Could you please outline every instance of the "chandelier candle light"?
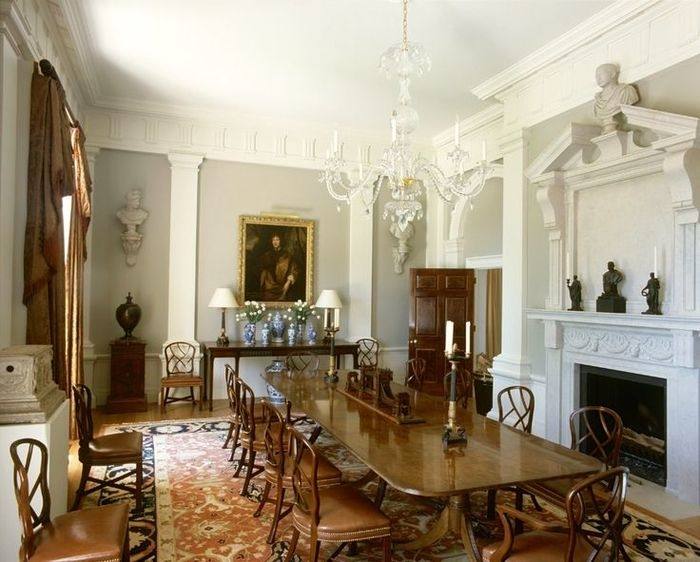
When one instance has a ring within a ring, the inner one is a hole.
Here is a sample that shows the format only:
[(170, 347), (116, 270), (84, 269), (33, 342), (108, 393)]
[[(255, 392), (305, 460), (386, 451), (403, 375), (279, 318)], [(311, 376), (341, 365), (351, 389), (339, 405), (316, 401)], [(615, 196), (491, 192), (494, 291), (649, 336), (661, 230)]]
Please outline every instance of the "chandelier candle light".
[(458, 363), (469, 358), (471, 349), (471, 322), (466, 322), (465, 327), (465, 350), (463, 354), (459, 351), (457, 344), (454, 341), (454, 321), (447, 321), (445, 329), (445, 355), (451, 366), (450, 370), (445, 376), (446, 381), (449, 376), (450, 388), (448, 403), (448, 420), (444, 428), (442, 439), (443, 443), (443, 447), (447, 448), (452, 445), (463, 444), (467, 442), (466, 431), (464, 427), (457, 424), (456, 418), (457, 396), (456, 388), (458, 373)]
[(421, 44), (408, 42), (408, 0), (403, 0), (403, 33), (401, 42), (392, 46), (381, 55), (379, 67), (390, 78), (396, 77), (399, 84), (399, 93), (397, 103), (390, 116), (391, 143), (378, 162), (364, 168), (362, 154), (358, 149), (358, 169), (349, 170), (341, 152), (338, 130), (333, 133), (331, 148), (327, 151), (325, 163), (320, 179), (335, 200), (349, 204), (358, 195), (368, 215), (379, 195), (382, 185), (387, 185), (391, 193), (392, 201), (387, 202), (384, 208), (383, 219), (390, 218), (393, 224), (402, 232), (412, 228), (412, 221), (422, 219), (423, 207), (420, 201), (424, 184), (431, 187), (444, 202), (451, 204), (457, 199), (467, 199), (471, 205), (473, 200), (482, 190), (487, 179), (494, 174), (495, 168), (486, 161), (486, 143), (482, 142), (482, 159), (472, 169), (464, 171), (470, 154), (460, 148), (459, 118), (455, 123), (454, 136), (454, 148), (447, 154), (452, 166), (452, 173), (445, 173), (438, 166), (419, 154), (414, 156), (411, 146), (411, 136), (418, 127), (419, 115), (411, 104), (412, 99), (409, 88), (412, 77), (419, 77), (431, 69), (431, 61)]

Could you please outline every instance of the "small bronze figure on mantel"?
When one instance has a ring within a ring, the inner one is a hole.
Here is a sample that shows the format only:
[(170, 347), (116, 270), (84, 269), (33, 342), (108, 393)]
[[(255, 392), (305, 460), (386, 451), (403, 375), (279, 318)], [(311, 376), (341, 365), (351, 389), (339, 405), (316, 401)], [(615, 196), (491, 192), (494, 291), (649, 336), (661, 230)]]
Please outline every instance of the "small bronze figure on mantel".
[(582, 300), (582, 287), (577, 275), (573, 275), (573, 281), (568, 280), (567, 278), (566, 283), (568, 288), (571, 301), (571, 307), (568, 311), (584, 311), (581, 304)]
[(648, 309), (641, 314), (659, 315), (662, 314), (660, 306), (660, 280), (656, 277), (654, 272), (651, 272), (649, 280), (646, 286), (642, 289), (641, 293), (646, 299)]
[(615, 269), (615, 265), (613, 261), (608, 261), (607, 270), (603, 275), (603, 292), (598, 298), (596, 302), (596, 312), (626, 313), (626, 299), (619, 294), (618, 289), (618, 285), (623, 281), (624, 276), (619, 270)]

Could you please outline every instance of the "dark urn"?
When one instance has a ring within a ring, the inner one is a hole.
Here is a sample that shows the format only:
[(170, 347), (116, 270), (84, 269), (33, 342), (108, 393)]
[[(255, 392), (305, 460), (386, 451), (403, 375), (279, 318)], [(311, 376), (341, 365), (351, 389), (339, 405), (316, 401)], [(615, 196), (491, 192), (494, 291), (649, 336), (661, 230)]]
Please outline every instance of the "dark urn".
[(119, 305), (116, 310), (116, 317), (117, 321), (126, 334), (121, 339), (128, 339), (133, 337), (132, 332), (139, 323), (141, 316), (141, 309), (139, 305), (133, 302), (133, 298), (129, 292), (126, 298), (126, 302)]

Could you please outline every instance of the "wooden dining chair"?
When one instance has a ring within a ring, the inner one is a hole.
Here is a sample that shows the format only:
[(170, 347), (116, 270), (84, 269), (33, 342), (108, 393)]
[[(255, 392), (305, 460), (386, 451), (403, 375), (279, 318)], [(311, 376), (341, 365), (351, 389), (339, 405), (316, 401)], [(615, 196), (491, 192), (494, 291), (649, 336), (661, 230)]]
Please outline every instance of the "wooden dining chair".
[[(292, 510), (293, 502), (285, 501), (286, 492), (293, 490), (292, 481), (293, 458), (290, 457), (288, 448), (284, 446), (287, 441), (287, 434), (290, 423), (291, 403), (287, 401), (283, 410), (263, 400), (263, 408), (266, 421), (264, 438), (266, 450), (265, 477), (265, 486), (263, 492), (262, 499), (253, 517), (259, 517), (266, 503), (274, 502), (275, 508), (267, 541), (270, 545), (275, 542), (277, 530), (280, 520)], [(340, 484), (342, 475), (341, 471), (319, 453), (318, 483), (320, 488)], [(303, 455), (302, 460), (303, 470), (310, 471), (309, 455)], [(274, 486), (276, 496), (271, 495)]]
[(383, 560), (387, 562), (391, 561), (391, 521), (374, 504), (355, 487), (349, 484), (344, 484), (326, 487), (320, 486), (319, 479), (321, 472), (321, 456), (303, 434), (292, 427), (288, 430), (288, 452), (293, 461), (292, 474), (292, 484), (295, 500), (292, 512), (293, 534), (285, 560), (291, 562), (295, 554), (301, 534), (309, 540), (309, 562), (317, 562), (321, 542), (340, 543), (331, 558), (335, 558), (346, 545), (359, 541), (382, 540), (383, 548)]
[(421, 390), (422, 388), (427, 363), (425, 359), (421, 357), (415, 357), (405, 362), (406, 370), (405, 374), (404, 385), (417, 390)]
[[(167, 404), (180, 401), (188, 401), (197, 404), (194, 394), (194, 388), (197, 387), (199, 391), (199, 409), (202, 410), (202, 397), (204, 382), (203, 377), (195, 374), (195, 361), (197, 349), (192, 343), (181, 341), (176, 341), (167, 345), (164, 350), (166, 375), (161, 378), (160, 393), (161, 410), (165, 411)], [(189, 395), (180, 397), (170, 396), (170, 389), (189, 388)]]
[[(238, 400), (236, 394), (235, 380), (239, 375), (230, 364), (225, 364), (225, 377), (227, 396), (229, 407), (229, 420), (230, 424), (226, 438), (222, 448), (228, 448), (229, 443), (233, 444), (229, 461), (233, 461), (236, 450), (239, 444), (240, 426), (240, 422), (238, 412)], [(256, 400), (255, 405), (255, 417), (256, 423), (263, 421), (261, 402)]]
[[(512, 386), (502, 389), (497, 395), (497, 403), (500, 423), (504, 423), (527, 434), (531, 434), (534, 415), (535, 401), (534, 395), (529, 388), (522, 386)], [(487, 495), (487, 519), (495, 518), (496, 495), (498, 490), (504, 490), (516, 492), (516, 509), (522, 510), (522, 495), (515, 486), (496, 489), (489, 489)], [(537, 502), (536, 498), (532, 496), (533, 503)]]
[(376, 369), (378, 366), (379, 343), (376, 339), (369, 337), (357, 339), (356, 344), (358, 344), (358, 368), (363, 369)]
[[(622, 544), (622, 524), (627, 490), (628, 468), (618, 467), (589, 477), (573, 485), (565, 496), (566, 523), (545, 521), (508, 506), (498, 506), (498, 512), (504, 528), (504, 540), (487, 546), (483, 550), (483, 562), (572, 562), (602, 560), (615, 560), (626, 557)], [(516, 520), (533, 530), (520, 534), (516, 532)]]
[[(606, 468), (612, 468), (618, 466), (622, 439), (623, 423), (620, 417), (614, 410), (601, 406), (587, 406), (575, 410), (570, 416), (569, 421), (571, 436), (571, 443), (570, 448), (594, 457), (605, 464)], [(566, 493), (578, 479), (574, 478), (563, 478), (541, 482), (518, 485), (520, 492), (527, 492), (561, 507), (565, 504)]]
[(320, 360), (320, 356), (310, 353), (303, 353), (299, 354), (291, 354), (286, 356), (285, 361), (285, 366), (289, 375), (292, 376), (300, 374), (313, 374), (317, 372), (319, 368)]
[[(265, 447), (264, 435), (266, 423), (263, 410), (261, 419), (256, 418), (256, 398), (253, 389), (240, 377), (234, 377), (234, 399), (237, 405), (237, 415), (240, 426), (238, 436), (242, 452), (234, 476), (239, 477), (244, 466), (246, 469), (244, 482), (240, 495), (245, 496), (249, 495), (249, 487), (251, 479), (261, 473), (265, 468), (263, 464), (255, 464), (258, 453), (265, 452)], [(233, 459), (233, 450), (231, 459)]]
[[(92, 394), (87, 386), (80, 384), (71, 386), (75, 405), (76, 426), (78, 431), (79, 443), (78, 457), (82, 465), (81, 478), (72, 507), (73, 511), (78, 508), (84, 496), (108, 487), (116, 488), (134, 495), (137, 511), (142, 510), (142, 496), (143, 474), (142, 466), (143, 452), (143, 435), (138, 431), (122, 432), (95, 437), (93, 432), (92, 407)], [(112, 478), (97, 479), (89, 475), (93, 466), (129, 465), (134, 464), (135, 468)], [(135, 475), (136, 481), (134, 486), (125, 485), (122, 481)], [(87, 482), (98, 484), (86, 490)]]
[[(51, 519), (50, 513), (51, 501), (48, 482), (48, 451), (43, 443), (35, 439), (25, 438), (13, 442), (10, 446), (10, 454), (13, 464), (13, 480), (22, 531), (19, 554), (19, 562), (42, 561), (59, 561), (78, 560), (88, 562), (111, 560), (129, 561), (129, 540), (128, 531), (129, 503), (122, 502), (66, 513)], [(32, 483), (32, 475), (37, 475)]]

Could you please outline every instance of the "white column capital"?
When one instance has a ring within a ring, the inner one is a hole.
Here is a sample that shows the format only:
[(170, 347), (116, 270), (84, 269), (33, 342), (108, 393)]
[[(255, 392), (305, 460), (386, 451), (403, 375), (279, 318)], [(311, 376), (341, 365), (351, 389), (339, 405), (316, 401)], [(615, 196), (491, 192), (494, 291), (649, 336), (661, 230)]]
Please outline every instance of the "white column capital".
[(204, 158), (204, 154), (171, 152), (167, 154), (171, 169), (189, 169), (198, 170)]

